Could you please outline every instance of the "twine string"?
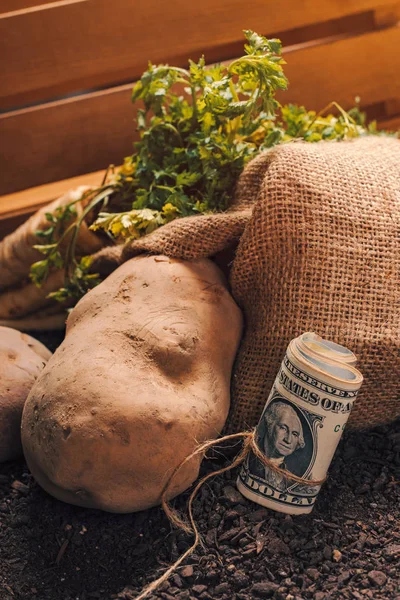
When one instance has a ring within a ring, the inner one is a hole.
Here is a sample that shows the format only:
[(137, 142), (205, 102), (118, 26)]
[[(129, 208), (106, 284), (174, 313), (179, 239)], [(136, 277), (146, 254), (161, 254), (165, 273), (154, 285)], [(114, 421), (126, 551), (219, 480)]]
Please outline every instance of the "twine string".
[[(327, 478), (317, 480), (305, 479), (279, 467), (263, 454), (257, 443), (256, 429), (224, 436), (216, 440), (207, 441), (201, 444), (175, 468), (164, 487), (161, 496), (161, 505), (168, 519), (173, 525), (189, 534), (195, 535), (193, 543), (161, 576), (146, 587), (134, 600), (142, 600), (147, 597), (172, 575), (185, 559), (192, 554), (199, 544), (203, 545), (193, 514), (193, 502), (200, 488), (211, 478), (224, 473), (242, 464), (249, 454), (253, 452), (263, 465), (293, 481), (304, 485), (321, 486)], [(206, 475), (198, 481), (190, 495), (188, 503), (188, 509), (189, 523), (181, 516), (177, 510), (171, 507), (167, 500), (168, 493), (180, 470), (191, 460), (199, 455), (204, 455), (211, 448), (224, 442), (243, 439), (243, 447), (231, 464)]]

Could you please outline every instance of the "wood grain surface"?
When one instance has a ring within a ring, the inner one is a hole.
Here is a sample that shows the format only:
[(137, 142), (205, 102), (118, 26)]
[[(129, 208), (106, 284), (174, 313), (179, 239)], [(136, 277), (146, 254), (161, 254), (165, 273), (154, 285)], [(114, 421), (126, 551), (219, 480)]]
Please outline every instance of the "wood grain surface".
[(17, 13), (22, 13), (22, 11), (28, 12), (33, 10), (38, 11), (50, 8), (50, 5), (56, 5), (61, 3), (66, 4), (76, 2), (87, 1), (89, 0), (1, 0), (0, 5), (0, 18), (9, 18), (12, 16), (17, 16)]
[(130, 100), (131, 84), (107, 91), (90, 94), (73, 99), (56, 102), (51, 104), (0, 115), (0, 194), (6, 194), (23, 189), (105, 168), (111, 163), (119, 163), (126, 156), (132, 153), (135, 134), (133, 119), (135, 112)]
[[(118, 163), (132, 152), (132, 144), (135, 137), (134, 117), (136, 108), (130, 102), (131, 83), (108, 90), (86, 94), (78, 97), (0, 115), (0, 195), (105, 168), (110, 163)], [(400, 98), (400, 50), (400, 28), (394, 27), (380, 31), (334, 41), (329, 43), (299, 48), (284, 55), (287, 61), (285, 68), (290, 83), (289, 90), (279, 96), (283, 103), (295, 102), (319, 111), (333, 99), (346, 108), (352, 107), (356, 96), (360, 96), (362, 105), (366, 106)], [(395, 116), (394, 110), (388, 116)]]
[(60, 197), (68, 191), (82, 185), (99, 186), (103, 179), (105, 172), (104, 170), (64, 180), (49, 184), (28, 189), (17, 193), (0, 196), (0, 240), (10, 233), (33, 213), (43, 206)]
[(344, 2), (336, 0), (305, 0), (298, 2), (291, 0), (280, 0), (279, 5), (273, 0), (228, 0), (193, 2), (185, 0), (139, 0), (135, 2), (131, 0), (88, 0), (79, 2), (56, 2), (40, 10), (19, 13), (14, 17), (0, 19), (0, 109), (10, 109), (79, 91), (102, 87), (136, 79), (146, 67), (148, 61), (185, 64), (189, 57), (196, 58), (205, 52), (208, 63), (230, 57), (230, 44), (241, 41), (243, 28), (253, 29), (264, 34), (272, 34), (386, 6), (387, 0), (348, 0)]

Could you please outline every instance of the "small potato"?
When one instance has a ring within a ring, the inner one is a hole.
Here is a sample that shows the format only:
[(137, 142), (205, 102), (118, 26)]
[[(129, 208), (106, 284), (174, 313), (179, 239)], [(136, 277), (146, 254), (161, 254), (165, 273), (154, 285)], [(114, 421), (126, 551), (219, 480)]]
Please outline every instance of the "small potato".
[[(242, 329), (241, 312), (230, 295), (222, 272), (209, 260), (187, 262), (160, 256), (142, 256), (127, 261), (79, 302), (68, 319), (66, 337), (31, 391), (23, 413), (22, 436), (25, 457), (34, 476), (42, 487), (57, 498), (75, 504), (116, 512), (139, 511), (158, 504), (162, 490), (175, 467), (203, 441), (217, 437), (224, 425), (229, 410), (231, 372)], [(201, 458), (189, 461), (176, 478), (171, 497), (188, 488), (197, 476)]]
[(0, 462), (10, 460), (19, 456), (22, 452), (20, 431), (22, 411), (27, 397), (34, 383), (51, 356), (51, 352), (42, 344), (35, 339), (14, 329), (0, 326)]

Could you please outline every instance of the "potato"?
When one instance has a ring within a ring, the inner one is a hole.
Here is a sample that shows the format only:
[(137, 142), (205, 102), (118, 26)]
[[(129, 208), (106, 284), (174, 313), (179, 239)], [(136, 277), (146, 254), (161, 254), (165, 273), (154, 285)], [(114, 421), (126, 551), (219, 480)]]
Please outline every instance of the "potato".
[[(231, 372), (242, 329), (241, 312), (230, 295), (222, 272), (209, 259), (190, 262), (159, 256), (141, 256), (127, 261), (79, 302), (68, 318), (66, 337), (31, 391), (23, 412), (22, 437), (25, 456), (33, 475), (42, 487), (57, 498), (74, 504), (116, 512), (140, 511), (159, 503), (162, 490), (173, 470), (201, 441), (217, 437), (224, 425), (229, 409)], [(198, 475), (200, 457), (191, 460), (179, 474), (171, 491), (171, 497), (185, 490)]]
[(22, 452), (20, 431), (23, 406), (30, 391), (36, 379), (51, 356), (51, 352), (42, 344), (30, 336), (11, 328), (0, 326), (0, 462), (10, 460), (19, 456)]

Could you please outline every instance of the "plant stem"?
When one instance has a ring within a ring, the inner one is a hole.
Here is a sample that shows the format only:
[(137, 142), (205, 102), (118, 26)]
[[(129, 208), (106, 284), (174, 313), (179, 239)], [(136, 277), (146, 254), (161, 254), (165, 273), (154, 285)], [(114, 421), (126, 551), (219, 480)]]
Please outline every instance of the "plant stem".
[(66, 274), (68, 273), (71, 263), (76, 263), (75, 255), (76, 245), (80, 230), (81, 225), (87, 214), (98, 204), (106, 199), (112, 192), (112, 187), (108, 186), (102, 193), (97, 194), (91, 202), (87, 206), (82, 212), (81, 216), (76, 220), (74, 224), (75, 228), (71, 241), (67, 249), (65, 260)]
[(192, 112), (192, 117), (193, 127), (195, 127), (198, 121), (198, 120), (197, 99), (195, 86), (193, 83), (191, 86), (192, 106), (193, 114)]

